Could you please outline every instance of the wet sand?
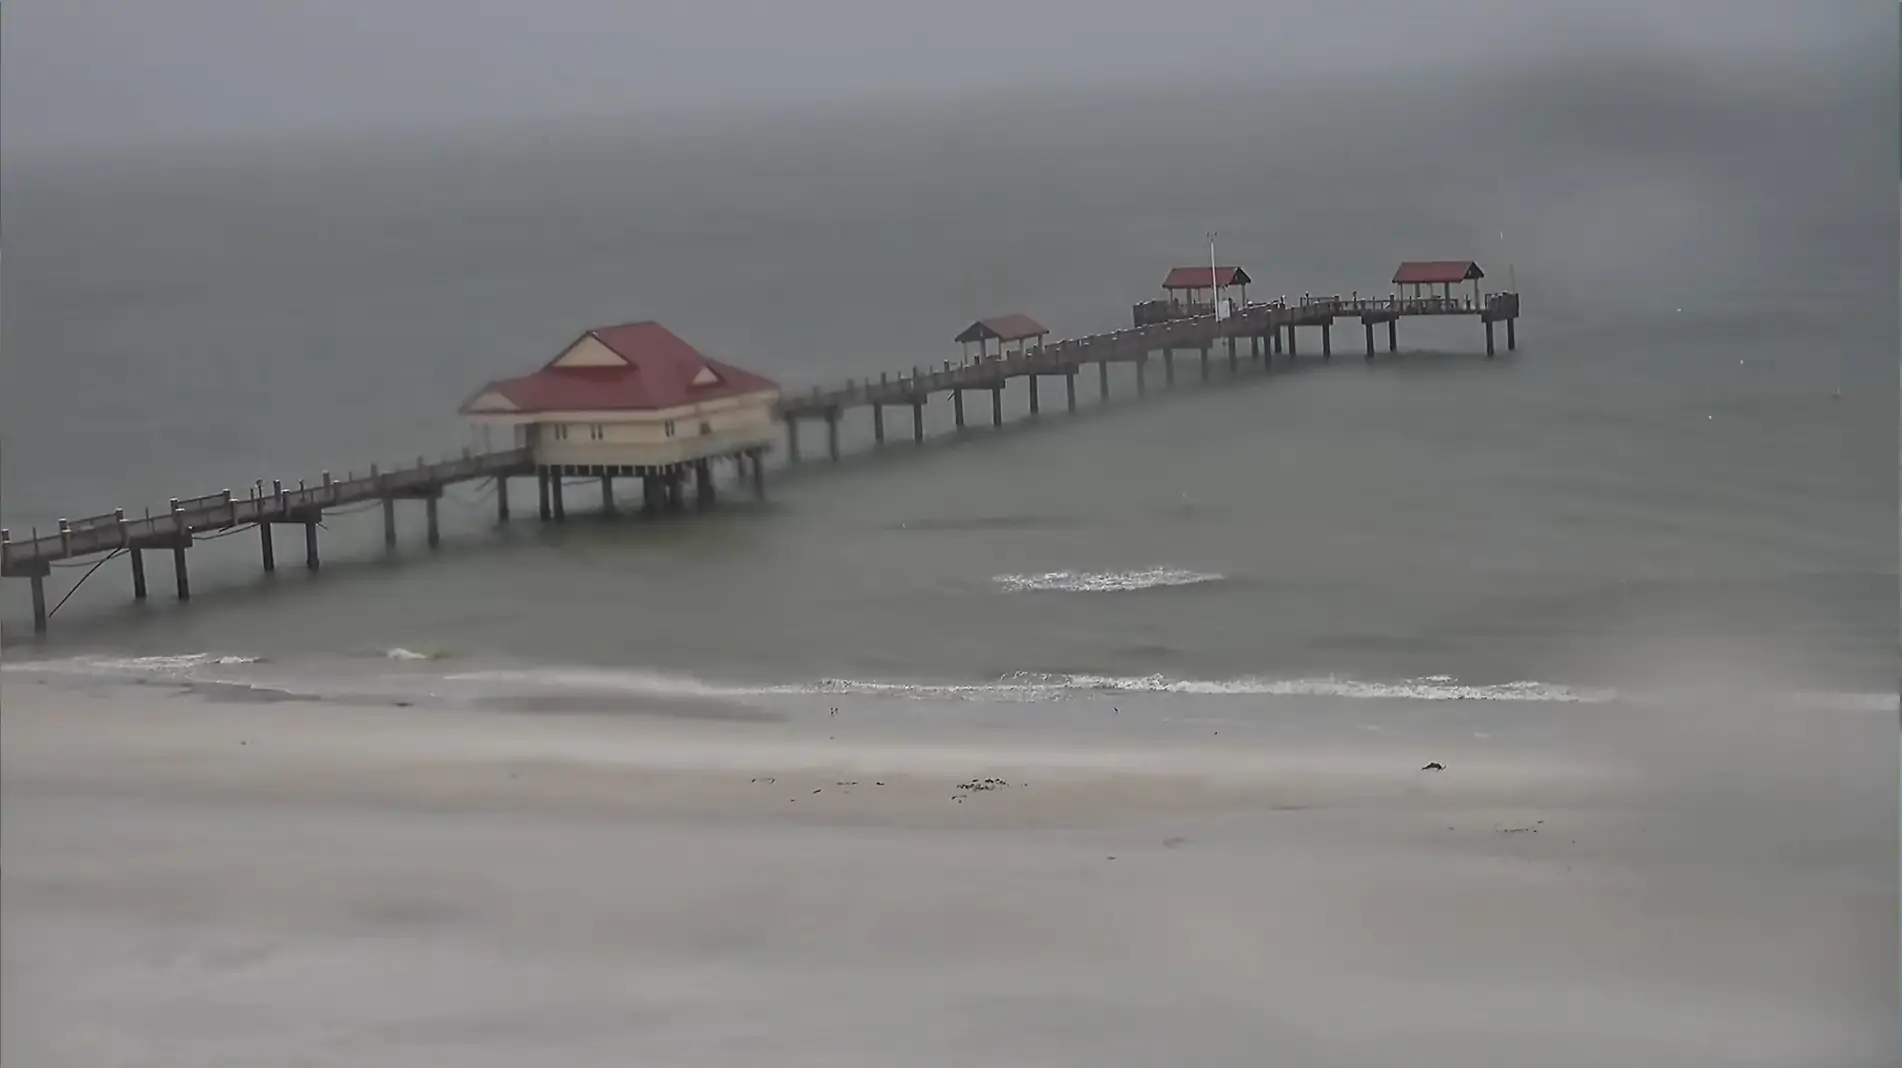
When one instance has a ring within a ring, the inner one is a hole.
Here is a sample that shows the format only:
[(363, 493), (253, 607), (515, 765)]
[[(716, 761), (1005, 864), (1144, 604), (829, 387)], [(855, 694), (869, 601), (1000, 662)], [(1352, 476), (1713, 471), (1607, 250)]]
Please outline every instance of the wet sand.
[(264, 704), (8, 684), (3, 716), (4, 1046), (6, 1064), (590, 1065), (1207, 1064), (1871, 1065), (1893, 1063), (1897, 1047), (1893, 817), (1863, 812), (1894, 751), (1871, 754), (1841, 725), (1735, 777), (1716, 776), (1664, 744), (1625, 764), (1542, 753), (1439, 748), (1446, 772), (1422, 772), (1417, 749), (1043, 738), (1020, 732), (568, 714)]

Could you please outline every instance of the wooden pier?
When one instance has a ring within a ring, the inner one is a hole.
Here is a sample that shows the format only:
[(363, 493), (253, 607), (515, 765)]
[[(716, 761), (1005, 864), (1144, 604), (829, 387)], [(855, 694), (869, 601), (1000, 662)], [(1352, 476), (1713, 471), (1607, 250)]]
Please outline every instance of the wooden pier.
[[(1164, 384), (1174, 384), (1177, 354), (1195, 353), (1202, 381), (1210, 379), (1212, 354), (1221, 347), (1231, 375), (1240, 372), (1242, 340), (1267, 371), (1276, 355), (1298, 356), (1300, 331), (1309, 331), (1323, 360), (1332, 357), (1334, 327), (1342, 320), (1359, 321), (1367, 360), (1376, 358), (1377, 327), (1384, 326), (1387, 352), (1397, 350), (1397, 322), (1404, 317), (1476, 317), (1484, 327), (1486, 356), (1496, 355), (1495, 325), (1504, 323), (1506, 349), (1516, 349), (1517, 292), (1479, 293), (1454, 297), (1448, 284), (1441, 296), (1333, 297), (1240, 304), (1219, 318), (1214, 306), (1152, 301), (1135, 307), (1139, 326), (1051, 342), (1040, 333), (1012, 350), (904, 373), (781, 396), (772, 414), (786, 426), (788, 460), (800, 461), (799, 423), (820, 420), (827, 426), (827, 455), (839, 459), (839, 424), (845, 410), (871, 407), (876, 440), (884, 442), (884, 408), (910, 407), (913, 440), (924, 441), (923, 408), (933, 394), (949, 394), (957, 428), (966, 428), (965, 391), (989, 391), (991, 423), (1002, 426), (1002, 390), (1013, 377), (1027, 380), (1031, 415), (1041, 412), (1040, 381), (1061, 377), (1067, 410), (1077, 410), (1077, 375), (1096, 364), (1099, 396), (1109, 397), (1109, 363), (1134, 364), (1138, 394), (1147, 392), (1149, 360), (1160, 354)], [(498, 521), (509, 520), (508, 479), (537, 476), (542, 520), (564, 518), (561, 485), (566, 475), (599, 477), (605, 506), (612, 509), (612, 478), (642, 476), (649, 511), (681, 506), (681, 480), (691, 473), (699, 480), (701, 504), (711, 504), (711, 479), (705, 461), (626, 469), (539, 462), (532, 444), (388, 470), (335, 479), (327, 471), (313, 484), (256, 483), (247, 489), (171, 500), (161, 514), (130, 518), (121, 510), (58, 523), (57, 531), (16, 540), (11, 530), (0, 530), (0, 576), (30, 579), (35, 631), (44, 633), (49, 618), (44, 582), (55, 566), (83, 566), (84, 557), (129, 555), (134, 598), (147, 597), (145, 552), (169, 549), (178, 599), (192, 596), (186, 552), (198, 538), (228, 536), (250, 526), (258, 530), (263, 571), (276, 568), (273, 530), (281, 525), (302, 527), (307, 569), (319, 568), (318, 526), (327, 511), (382, 504), (385, 545), (396, 544), (396, 501), (424, 502), (427, 545), (438, 545), (437, 502), (451, 484), (494, 480)], [(761, 448), (751, 448), (735, 457), (763, 494)], [(1409, 266), (1470, 267), (1469, 279), (1479, 277), (1476, 265), (1438, 262), (1403, 266), (1395, 284), (1403, 283)]]

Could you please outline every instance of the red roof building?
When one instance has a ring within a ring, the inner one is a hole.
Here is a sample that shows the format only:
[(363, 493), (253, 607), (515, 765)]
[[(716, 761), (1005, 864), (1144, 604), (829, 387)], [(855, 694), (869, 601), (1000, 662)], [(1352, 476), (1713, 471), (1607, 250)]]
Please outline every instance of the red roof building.
[(1411, 287), (1411, 292), (1403, 295), (1409, 299), (1435, 299), (1424, 287), (1437, 286), (1441, 288), (1440, 300), (1453, 301), (1451, 286), (1469, 281), (1473, 282), (1472, 302), (1477, 305), (1480, 300), (1478, 281), (1486, 276), (1475, 261), (1407, 261), (1400, 264), (1391, 280), (1398, 287)]
[(774, 437), (774, 407), (781, 391), (773, 380), (706, 356), (657, 322), (645, 321), (588, 330), (535, 373), (488, 383), (460, 411), (483, 425), (513, 425), (517, 443), (534, 447), (538, 465), (562, 467), (655, 467), (741, 453), (770, 444)]
[(1171, 269), (1161, 287), (1166, 291), (1211, 289), (1217, 286), (1224, 288), (1235, 286), (1245, 288), (1252, 281), (1243, 269), (1239, 267), (1180, 266)]
[(979, 358), (993, 354), (988, 351), (990, 341), (997, 342), (996, 356), (1003, 356), (1007, 344), (1015, 342), (1019, 352), (1024, 351), (1030, 341), (1035, 340), (1041, 345), (1041, 339), (1049, 334), (1049, 329), (1033, 318), (1023, 313), (1014, 313), (977, 320), (953, 339), (965, 347), (967, 363), (969, 358), (968, 345), (973, 342), (979, 345)]

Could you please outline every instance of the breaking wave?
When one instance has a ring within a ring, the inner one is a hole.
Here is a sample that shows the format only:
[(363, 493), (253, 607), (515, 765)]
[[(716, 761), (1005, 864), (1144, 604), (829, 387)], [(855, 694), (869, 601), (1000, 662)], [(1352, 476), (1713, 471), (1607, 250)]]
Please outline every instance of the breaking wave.
[(187, 675), (206, 667), (267, 663), (265, 657), (230, 654), (194, 653), (127, 657), (123, 656), (85, 655), (56, 660), (17, 661), (0, 664), (0, 671), (26, 671), (83, 674), (121, 674), (137, 676), (158, 676)]
[(1188, 586), (1222, 581), (1227, 577), (1218, 573), (1202, 572), (1170, 567), (1153, 567), (1138, 570), (1099, 572), (1058, 571), (1032, 575), (1010, 574), (993, 576), (992, 581), (1007, 592), (1127, 592), (1164, 587)]

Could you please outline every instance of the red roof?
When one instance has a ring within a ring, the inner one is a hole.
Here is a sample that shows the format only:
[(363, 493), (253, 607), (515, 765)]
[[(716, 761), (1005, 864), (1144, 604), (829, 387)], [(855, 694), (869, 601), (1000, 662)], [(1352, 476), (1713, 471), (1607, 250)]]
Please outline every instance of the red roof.
[[(497, 393), (519, 412), (622, 410), (664, 410), (721, 398), (779, 389), (775, 381), (709, 358), (656, 322), (647, 321), (593, 329), (585, 333), (542, 369), (530, 375), (491, 382), (476, 394), (477, 399)], [(592, 338), (616, 363), (561, 364), (581, 344)], [(473, 399), (462, 411), (497, 410), (486, 406), (478, 410)]]
[(1171, 269), (1163, 284), (1164, 290), (1189, 289), (1210, 289), (1212, 273), (1222, 286), (1248, 285), (1252, 281), (1241, 267), (1228, 266), (1213, 268), (1206, 266), (1181, 266)]
[(1432, 284), (1455, 283), (1484, 277), (1484, 273), (1474, 261), (1408, 261), (1401, 263), (1392, 280), (1394, 284)]
[(1049, 333), (1047, 328), (1030, 316), (1019, 313), (979, 319), (954, 339), (960, 343), (983, 340), (996, 340), (1007, 342), (1039, 337)]

